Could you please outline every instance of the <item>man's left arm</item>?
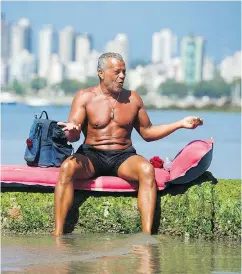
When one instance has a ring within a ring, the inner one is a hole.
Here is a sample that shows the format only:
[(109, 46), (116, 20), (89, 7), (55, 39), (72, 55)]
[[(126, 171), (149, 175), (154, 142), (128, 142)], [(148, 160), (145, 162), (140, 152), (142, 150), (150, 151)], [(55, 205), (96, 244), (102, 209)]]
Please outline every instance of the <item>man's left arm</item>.
[(158, 140), (163, 138), (169, 135), (178, 129), (182, 128), (193, 129), (203, 124), (203, 122), (199, 117), (191, 116), (185, 118), (181, 120), (168, 124), (156, 125), (152, 125), (146, 110), (142, 101), (140, 97), (141, 102), (136, 118), (135, 124), (135, 128), (140, 135), (144, 140), (148, 142)]

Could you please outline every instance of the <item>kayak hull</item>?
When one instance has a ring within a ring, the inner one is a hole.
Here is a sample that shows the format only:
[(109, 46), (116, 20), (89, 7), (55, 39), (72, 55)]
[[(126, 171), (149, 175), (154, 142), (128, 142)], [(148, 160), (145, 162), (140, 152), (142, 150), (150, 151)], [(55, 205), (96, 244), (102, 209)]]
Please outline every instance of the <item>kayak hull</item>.
[[(195, 140), (182, 149), (173, 160), (171, 171), (164, 170), (163, 168), (155, 168), (155, 175), (157, 187), (161, 191), (171, 184), (182, 184), (187, 183), (195, 179), (204, 173), (209, 167), (212, 161), (213, 149), (213, 140)], [(32, 167), (25, 165), (0, 165), (1, 185), (3, 187), (24, 187), (28, 186), (45, 187), (55, 187), (58, 180), (59, 172), (59, 168), (52, 167), (46, 168), (36, 167)], [(138, 190), (138, 182), (132, 181), (127, 181), (121, 178), (112, 176), (99, 176), (101, 177), (84, 180), (78, 180), (74, 182), (74, 189), (81, 190), (115, 192), (133, 192)]]

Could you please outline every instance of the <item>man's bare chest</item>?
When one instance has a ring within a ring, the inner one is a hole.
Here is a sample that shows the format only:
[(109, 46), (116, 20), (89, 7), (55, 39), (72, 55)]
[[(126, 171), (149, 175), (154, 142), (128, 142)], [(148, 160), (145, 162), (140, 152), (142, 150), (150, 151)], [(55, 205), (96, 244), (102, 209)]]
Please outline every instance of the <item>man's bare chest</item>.
[(115, 106), (106, 101), (102, 101), (100, 102), (94, 102), (88, 105), (86, 108), (88, 123), (92, 126), (96, 128), (105, 128), (107, 125), (116, 123), (115, 124), (120, 127), (125, 127), (133, 125), (135, 118), (137, 114), (137, 107), (129, 102), (127, 103), (120, 103), (118, 102)]

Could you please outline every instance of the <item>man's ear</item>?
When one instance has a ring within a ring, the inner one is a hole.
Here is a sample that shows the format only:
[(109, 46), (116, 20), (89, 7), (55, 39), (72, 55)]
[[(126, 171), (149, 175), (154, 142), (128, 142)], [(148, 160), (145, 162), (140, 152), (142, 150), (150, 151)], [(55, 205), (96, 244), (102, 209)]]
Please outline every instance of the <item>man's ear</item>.
[(99, 76), (103, 81), (104, 77), (104, 72), (102, 70), (98, 70), (98, 74)]

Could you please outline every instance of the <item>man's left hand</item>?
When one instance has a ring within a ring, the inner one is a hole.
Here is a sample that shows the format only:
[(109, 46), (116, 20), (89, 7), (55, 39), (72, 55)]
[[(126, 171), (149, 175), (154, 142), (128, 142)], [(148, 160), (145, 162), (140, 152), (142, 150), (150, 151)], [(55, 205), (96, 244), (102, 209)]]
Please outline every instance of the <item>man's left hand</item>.
[(198, 126), (204, 125), (203, 124), (203, 120), (199, 118), (201, 117), (191, 116), (187, 116), (189, 117), (185, 117), (182, 121), (181, 119), (181, 127), (189, 129), (194, 129)]

